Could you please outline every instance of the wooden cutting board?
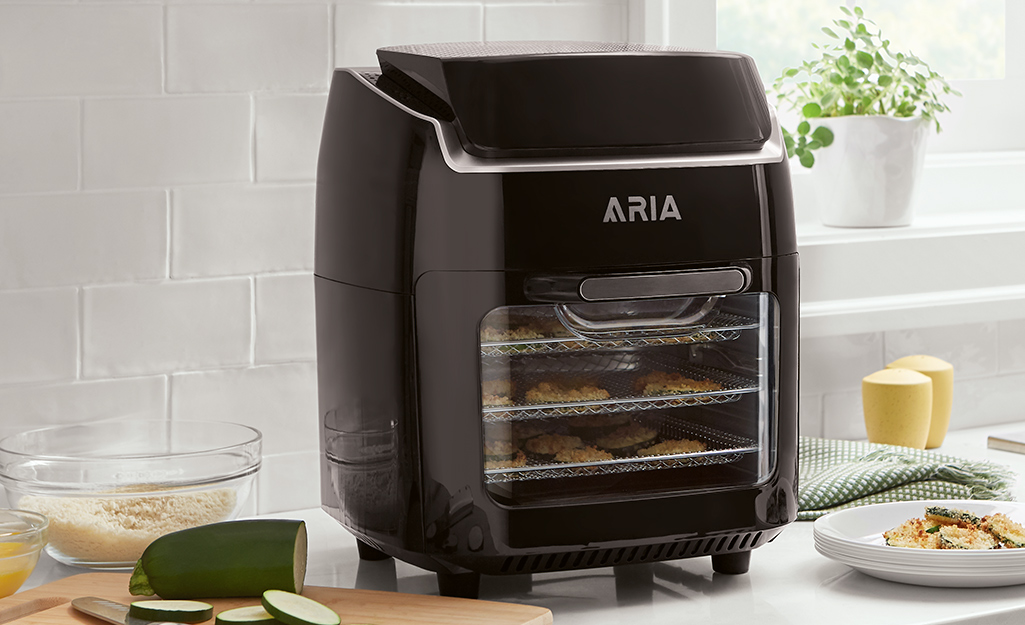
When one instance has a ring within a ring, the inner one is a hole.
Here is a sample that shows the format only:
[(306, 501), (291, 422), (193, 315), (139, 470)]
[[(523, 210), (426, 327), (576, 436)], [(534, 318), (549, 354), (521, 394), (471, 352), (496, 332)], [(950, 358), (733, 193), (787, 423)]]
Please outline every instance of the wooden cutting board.
[[(549, 609), (518, 604), (391, 592), (320, 587), (306, 587), (302, 594), (329, 606), (339, 613), (342, 623), (369, 623), (379, 625), (463, 624), (514, 625), (548, 625), (554, 621)], [(14, 621), (18, 625), (107, 625), (104, 621), (81, 613), (71, 607), (70, 600), (82, 596), (94, 596), (126, 604), (142, 598), (127, 594), (129, 573), (85, 573), (62, 579), (0, 600), (0, 624)], [(259, 604), (259, 598), (203, 599), (214, 605), (214, 612), (236, 607)]]

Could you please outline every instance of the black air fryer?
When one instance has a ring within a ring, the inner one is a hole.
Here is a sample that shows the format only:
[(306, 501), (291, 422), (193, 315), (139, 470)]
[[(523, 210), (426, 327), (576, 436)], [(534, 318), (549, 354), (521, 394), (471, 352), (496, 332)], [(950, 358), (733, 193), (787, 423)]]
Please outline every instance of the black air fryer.
[(789, 173), (779, 127), (750, 57), (625, 44), (503, 42), (406, 46), (378, 49), (381, 71), (337, 69), (331, 84), (318, 168), (315, 271), (323, 507), (356, 536), (361, 559), (395, 557), (437, 573), (442, 595), (476, 596), (480, 575), (521, 574), (710, 556), (715, 572), (745, 573), (752, 550), (770, 540), (796, 517), (798, 369), (798, 260)]

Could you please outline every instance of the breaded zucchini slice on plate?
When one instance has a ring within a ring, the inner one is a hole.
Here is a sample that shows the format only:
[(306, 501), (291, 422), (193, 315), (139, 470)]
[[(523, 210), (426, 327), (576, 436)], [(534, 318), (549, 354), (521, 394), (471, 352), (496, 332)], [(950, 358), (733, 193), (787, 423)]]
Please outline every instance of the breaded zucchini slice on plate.
[(982, 528), (988, 531), (1002, 543), (1005, 547), (1014, 548), (1025, 548), (1025, 527), (1001, 513), (996, 513), (983, 519)]
[(930, 506), (926, 508), (925, 515), (926, 520), (945, 525), (950, 524), (955, 524), (963, 527), (978, 526), (981, 522), (980, 516), (964, 509), (949, 508), (941, 506)]
[(943, 525), (937, 533), (940, 544), (940, 548), (947, 549), (979, 550), (996, 549), (999, 543), (996, 538), (987, 531), (977, 527), (963, 527), (956, 525)]
[(929, 523), (920, 518), (913, 518), (896, 527), (883, 533), (884, 540), (888, 546), (925, 549), (940, 549), (940, 541), (938, 533), (928, 531), (935, 525), (933, 523)]

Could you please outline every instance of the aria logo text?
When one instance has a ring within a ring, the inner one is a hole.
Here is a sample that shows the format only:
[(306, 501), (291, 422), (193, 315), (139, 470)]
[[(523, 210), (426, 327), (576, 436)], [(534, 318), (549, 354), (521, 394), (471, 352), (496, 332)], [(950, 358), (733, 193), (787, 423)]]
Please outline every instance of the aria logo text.
[(656, 221), (664, 221), (668, 219), (682, 220), (678, 207), (672, 195), (666, 195), (660, 206), (657, 196), (627, 196), (626, 212), (617, 197), (610, 197), (604, 216), (603, 223), (615, 222)]

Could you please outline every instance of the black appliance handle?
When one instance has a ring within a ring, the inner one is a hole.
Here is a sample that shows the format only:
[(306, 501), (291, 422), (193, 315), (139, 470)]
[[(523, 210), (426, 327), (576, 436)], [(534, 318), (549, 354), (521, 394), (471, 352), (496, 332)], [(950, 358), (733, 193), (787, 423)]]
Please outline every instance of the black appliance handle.
[(743, 268), (731, 267), (727, 268), (695, 270), (669, 273), (590, 277), (582, 279), (577, 289), (580, 297), (586, 301), (601, 301), (674, 297), (688, 297), (704, 295), (739, 293), (744, 290), (750, 282), (750, 272)]

